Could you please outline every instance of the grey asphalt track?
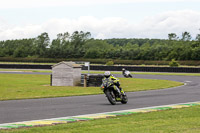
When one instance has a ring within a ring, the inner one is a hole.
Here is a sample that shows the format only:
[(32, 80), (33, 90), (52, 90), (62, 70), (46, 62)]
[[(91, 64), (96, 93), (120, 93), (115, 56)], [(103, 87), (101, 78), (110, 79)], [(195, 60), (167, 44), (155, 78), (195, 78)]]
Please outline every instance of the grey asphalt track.
[[(49, 98), (39, 99), (20, 100), (0, 101), (0, 124), (5, 123), (33, 120), (46, 119), (51, 118), (71, 116), (87, 114), (107, 112), (114, 111), (122, 110), (139, 108), (155, 106), (172, 104), (190, 102), (200, 101), (200, 77), (190, 76), (171, 76), (149, 75), (134, 75), (134, 78), (157, 79), (161, 79), (172, 80), (182, 82), (184, 82), (186, 85), (180, 87), (149, 91), (131, 92), (127, 93), (129, 99), (128, 103), (124, 105), (120, 103), (114, 106), (109, 103), (104, 95), (75, 96), (73, 97)], [(115, 76), (121, 76), (120, 74)]]

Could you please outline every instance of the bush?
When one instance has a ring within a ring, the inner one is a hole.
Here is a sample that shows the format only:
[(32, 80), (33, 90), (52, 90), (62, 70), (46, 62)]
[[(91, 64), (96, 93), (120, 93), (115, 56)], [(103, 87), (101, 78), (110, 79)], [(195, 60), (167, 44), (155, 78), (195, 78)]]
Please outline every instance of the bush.
[(174, 60), (176, 59), (172, 59), (170, 63), (169, 64), (170, 67), (178, 67), (179, 65), (180, 64), (176, 61)]
[[(98, 59), (80, 58), (45, 58), (31, 57), (23, 58), (5, 57), (0, 57), (0, 62), (22, 62), (39, 63), (57, 63), (62, 61), (66, 61), (85, 62), (90, 62), (92, 64), (105, 64), (110, 61), (113, 61), (113, 64), (118, 65), (122, 65), (120, 64), (127, 65), (142, 65), (140, 64), (149, 65), (169, 65), (170, 61), (160, 61), (142, 60), (126, 60), (114, 59), (116, 60), (108, 59)], [(179, 61), (177, 62), (181, 65), (192, 66), (200, 66), (200, 61), (186, 60), (188, 61)]]
[(109, 61), (105, 64), (108, 66), (110, 66), (114, 65), (114, 62), (113, 61)]

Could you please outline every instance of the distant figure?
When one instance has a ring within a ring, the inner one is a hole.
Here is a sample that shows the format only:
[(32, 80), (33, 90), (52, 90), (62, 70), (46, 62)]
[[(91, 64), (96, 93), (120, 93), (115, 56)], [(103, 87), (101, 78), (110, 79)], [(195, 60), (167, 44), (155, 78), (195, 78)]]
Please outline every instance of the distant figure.
[(122, 71), (122, 75), (127, 78), (130, 78), (128, 77), (132, 78), (132, 76), (130, 72), (130, 71), (124, 69), (126, 68), (123, 68)]

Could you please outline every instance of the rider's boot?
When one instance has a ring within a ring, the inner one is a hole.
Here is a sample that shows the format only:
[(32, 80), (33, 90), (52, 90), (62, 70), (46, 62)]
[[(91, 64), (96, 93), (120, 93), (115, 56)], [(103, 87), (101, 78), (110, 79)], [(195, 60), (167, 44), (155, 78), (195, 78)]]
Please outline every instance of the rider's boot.
[(115, 92), (116, 90), (118, 94), (118, 98), (121, 94), (121, 90), (118, 88), (120, 87), (114, 86)]

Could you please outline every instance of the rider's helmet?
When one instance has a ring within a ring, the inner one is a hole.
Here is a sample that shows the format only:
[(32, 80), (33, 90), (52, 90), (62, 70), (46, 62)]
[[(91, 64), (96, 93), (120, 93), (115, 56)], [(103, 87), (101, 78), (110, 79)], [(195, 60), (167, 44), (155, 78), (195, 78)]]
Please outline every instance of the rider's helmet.
[(122, 68), (122, 71), (125, 71), (125, 68)]
[(110, 77), (111, 74), (110, 71), (105, 71), (104, 75), (106, 78)]

